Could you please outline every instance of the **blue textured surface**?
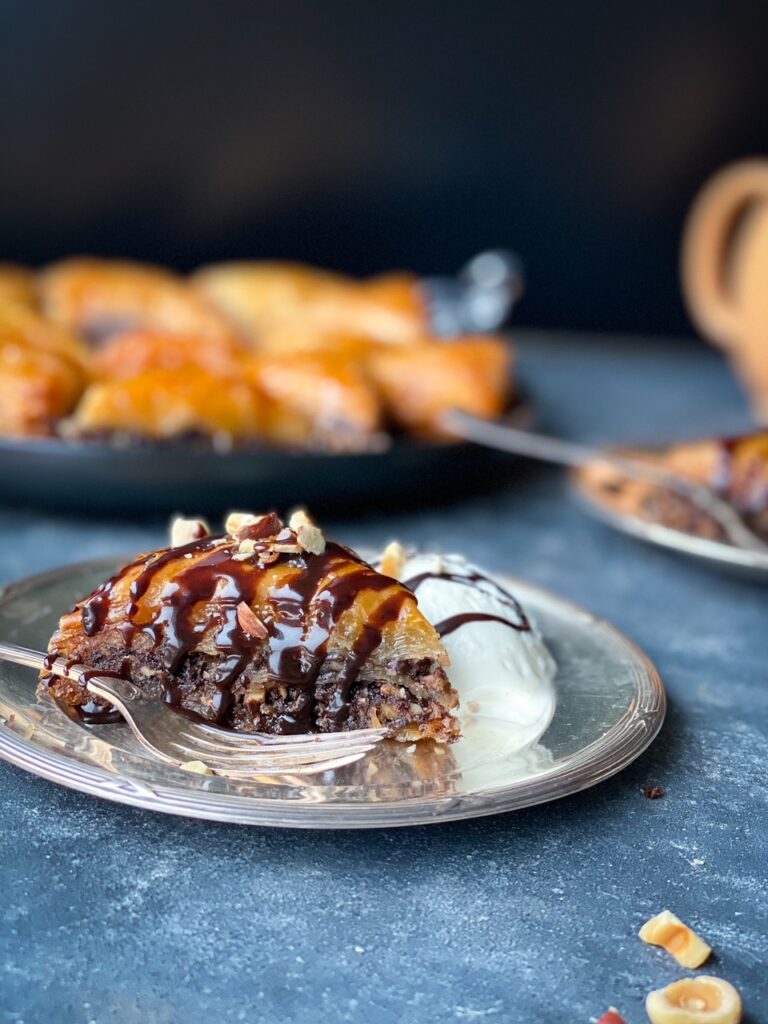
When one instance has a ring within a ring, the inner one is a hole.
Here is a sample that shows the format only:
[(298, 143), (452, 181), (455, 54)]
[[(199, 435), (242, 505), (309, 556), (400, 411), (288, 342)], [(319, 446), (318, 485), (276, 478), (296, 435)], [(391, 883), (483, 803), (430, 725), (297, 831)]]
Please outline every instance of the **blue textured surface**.
[[(633, 1024), (645, 1021), (644, 994), (684, 974), (665, 952), (640, 944), (636, 931), (651, 914), (668, 907), (700, 930), (718, 954), (708, 969), (740, 987), (751, 1023), (768, 1021), (768, 721), (766, 588), (724, 576), (618, 535), (584, 517), (568, 500), (558, 472), (533, 467), (490, 496), (398, 517), (333, 524), (333, 533), (355, 544), (401, 539), (463, 552), (482, 563), (529, 578), (613, 620), (649, 653), (667, 684), (671, 707), (662, 735), (643, 759), (601, 787), (549, 806), (479, 821), (385, 832), (301, 834), (171, 819), (95, 801), (0, 764), (2, 904), (0, 908), (0, 1021), (15, 1024), (187, 1024), (484, 1021), (587, 1022), (615, 1003)], [(746, 423), (740, 395), (715, 355), (689, 346), (643, 340), (618, 348), (608, 339), (526, 337), (522, 368), (551, 428), (589, 439), (697, 434), (716, 424), (729, 431)], [(59, 564), (162, 543), (164, 523), (112, 526), (0, 511), (2, 582)], [(666, 798), (649, 802), (639, 791), (649, 781), (665, 785)]]

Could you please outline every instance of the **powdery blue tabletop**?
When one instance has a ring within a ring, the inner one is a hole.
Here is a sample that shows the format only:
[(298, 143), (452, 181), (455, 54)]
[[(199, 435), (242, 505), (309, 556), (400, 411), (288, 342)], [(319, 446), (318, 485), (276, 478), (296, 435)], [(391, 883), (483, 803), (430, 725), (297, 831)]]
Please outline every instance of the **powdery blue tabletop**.
[[(491, 819), (406, 830), (351, 833), (281, 832), (155, 816), (69, 792), (1, 763), (0, 1021), (15, 1024), (189, 1024), (483, 1021), (587, 1022), (615, 1003), (632, 1023), (644, 1021), (643, 996), (683, 974), (667, 954), (639, 943), (635, 933), (645, 919), (665, 907), (697, 926), (718, 953), (711, 967), (742, 989), (751, 1022), (768, 1022), (768, 645), (766, 625), (768, 591), (643, 546), (588, 520), (567, 500), (559, 473), (534, 466), (501, 482), (493, 494), (434, 509), (332, 524), (334, 534), (356, 545), (393, 538), (464, 552), (475, 560), (545, 585), (613, 620), (651, 655), (667, 684), (671, 705), (663, 735), (639, 762), (600, 787), (554, 804)], [(521, 371), (544, 411), (543, 426), (587, 439), (704, 434), (714, 422), (728, 432), (747, 423), (741, 396), (716, 355), (691, 344), (638, 339), (630, 343), (574, 336), (525, 335)], [(92, 523), (0, 510), (0, 582), (72, 561), (155, 546), (164, 539), (164, 523)], [(639, 791), (649, 781), (666, 786), (666, 798), (649, 802)]]

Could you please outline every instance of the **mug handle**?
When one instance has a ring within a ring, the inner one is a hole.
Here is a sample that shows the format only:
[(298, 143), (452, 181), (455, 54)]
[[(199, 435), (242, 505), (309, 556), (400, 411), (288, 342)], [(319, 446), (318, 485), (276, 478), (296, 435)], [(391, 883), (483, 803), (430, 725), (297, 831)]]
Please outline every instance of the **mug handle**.
[(704, 335), (726, 348), (738, 342), (742, 329), (741, 313), (728, 285), (728, 264), (733, 255), (733, 240), (739, 223), (757, 203), (768, 202), (768, 159), (752, 159), (735, 164), (716, 175), (704, 188), (696, 199), (686, 222), (683, 238), (681, 266), (684, 294), (690, 315)]

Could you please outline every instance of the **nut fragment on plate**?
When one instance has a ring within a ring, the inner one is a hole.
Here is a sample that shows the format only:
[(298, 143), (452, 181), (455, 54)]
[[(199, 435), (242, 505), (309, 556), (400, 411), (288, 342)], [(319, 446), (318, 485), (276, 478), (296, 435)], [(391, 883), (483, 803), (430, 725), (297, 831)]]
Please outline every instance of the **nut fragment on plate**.
[(198, 760), (192, 760), (180, 764), (180, 768), (187, 771), (204, 775), (212, 775), (214, 774), (213, 770), (202, 761)]
[(290, 515), (289, 526), (295, 533), (302, 548), (310, 553), (319, 555), (325, 551), (326, 545), (324, 535), (318, 526), (313, 522), (304, 509), (297, 509)]
[(700, 976), (680, 980), (661, 989), (650, 992), (646, 1000), (646, 1011), (653, 1024), (740, 1024), (742, 1013), (741, 999), (737, 990), (725, 980), (711, 976)]
[(210, 530), (205, 520), (197, 518), (191, 519), (177, 517), (171, 522), (170, 535), (170, 546), (173, 548), (185, 545), (194, 541), (202, 539), (210, 534)]
[(649, 920), (639, 931), (639, 938), (648, 944), (660, 946), (668, 952), (683, 966), (689, 968), (696, 968), (702, 965), (709, 957), (712, 951), (710, 946), (670, 911), (664, 910)]

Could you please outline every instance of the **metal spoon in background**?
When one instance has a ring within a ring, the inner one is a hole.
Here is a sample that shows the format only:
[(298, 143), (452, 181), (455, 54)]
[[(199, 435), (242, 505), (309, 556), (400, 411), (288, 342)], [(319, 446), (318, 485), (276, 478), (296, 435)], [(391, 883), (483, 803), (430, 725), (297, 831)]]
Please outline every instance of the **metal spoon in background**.
[(523, 293), (523, 268), (518, 257), (506, 250), (490, 250), (478, 254), (454, 277), (437, 277), (423, 279), (422, 286), (426, 292), (433, 332), (444, 337), (497, 331), (507, 322), (514, 306)]

